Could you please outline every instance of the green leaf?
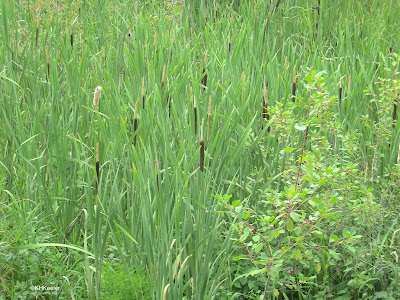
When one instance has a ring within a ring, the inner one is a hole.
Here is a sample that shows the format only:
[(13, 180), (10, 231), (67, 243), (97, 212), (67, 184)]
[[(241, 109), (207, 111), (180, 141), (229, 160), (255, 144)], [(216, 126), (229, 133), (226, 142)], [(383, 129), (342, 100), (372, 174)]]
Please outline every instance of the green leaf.
[(236, 200), (232, 202), (232, 207), (236, 207), (240, 202), (240, 200)]
[(335, 203), (339, 201), (339, 198), (333, 197), (335, 198), (333, 198), (328, 202), (331, 203)]
[(336, 252), (333, 250), (329, 249), (328, 251), (331, 256), (336, 260), (340, 260), (341, 258), (340, 254)]
[(234, 256), (233, 260), (236, 261), (246, 256), (244, 255), (240, 255), (235, 257)]
[(279, 291), (276, 289), (273, 290), (273, 294), (275, 297), (279, 296)]
[(297, 250), (297, 255), (300, 260), (302, 260), (302, 258), (303, 258), (300, 250), (298, 248)]
[(319, 263), (315, 265), (315, 269), (317, 273), (319, 273), (321, 269), (321, 265)]
[(351, 235), (348, 231), (344, 231), (343, 234), (343, 236), (347, 238), (351, 238)]
[(322, 232), (315, 230), (310, 233), (312, 233), (316, 235), (321, 238), (323, 238), (323, 236)]
[(330, 235), (329, 242), (335, 242), (339, 240), (339, 239), (340, 238), (335, 235), (331, 233)]
[(250, 215), (250, 211), (249, 210), (243, 215), (243, 219), (247, 219)]
[(254, 242), (258, 242), (260, 240), (260, 236), (258, 235), (253, 236), (252, 238)]
[(293, 223), (292, 219), (289, 218), (286, 224), (287, 229), (288, 231), (292, 231), (293, 229)]
[(261, 251), (263, 247), (263, 245), (264, 244), (260, 243), (258, 244), (254, 247), (254, 251), (257, 253)]
[(384, 299), (388, 297), (386, 296), (388, 296), (386, 291), (380, 291), (375, 293), (375, 298), (380, 298)]
[(295, 125), (295, 129), (302, 131), (306, 130), (307, 126), (305, 125), (299, 125), (298, 123), (296, 124)]
[(308, 165), (305, 166), (305, 170), (306, 174), (309, 178), (313, 178), (313, 172), (314, 174), (313, 166), (308, 164)]
[(240, 238), (240, 240), (244, 242), (249, 235), (249, 233), (250, 232), (246, 231), (244, 233)]
[(298, 222), (299, 222), (300, 218), (301, 220), (301, 215), (297, 213), (293, 212), (289, 214), (291, 215), (290, 216), (293, 221)]
[(263, 269), (256, 269), (254, 270), (253, 270), (245, 275), (245, 277), (252, 276), (253, 276), (260, 273), (264, 271)]

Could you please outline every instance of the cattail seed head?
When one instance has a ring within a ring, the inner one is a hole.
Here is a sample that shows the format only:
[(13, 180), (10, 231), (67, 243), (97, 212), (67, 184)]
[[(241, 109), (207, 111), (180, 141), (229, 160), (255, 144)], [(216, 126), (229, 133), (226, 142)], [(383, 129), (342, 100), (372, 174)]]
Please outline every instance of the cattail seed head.
[[(266, 85), (264, 80), (263, 87), (263, 119), (268, 120), (269, 120), (268, 105), (268, 98)], [(270, 126), (268, 126), (267, 131), (268, 132), (270, 132)]]
[(102, 87), (101, 86), (97, 86), (95, 89), (94, 93), (93, 104), (94, 108), (97, 109), (99, 104), (99, 100), (101, 96), (102, 91)]
[(196, 100), (194, 96), (193, 97), (193, 101), (194, 117), (194, 126), (195, 134), (197, 134), (197, 113)]
[(145, 96), (146, 90), (145, 86), (144, 77), (142, 79), (142, 100), (143, 110), (145, 107)]
[(139, 99), (138, 98), (135, 104), (134, 119), (134, 134), (135, 134), (134, 138), (133, 145), (136, 146), (137, 134), (136, 134), (138, 123), (137, 115), (138, 107), (138, 103)]
[(161, 82), (161, 90), (163, 88), (165, 80), (165, 73), (166, 65), (164, 65), (163, 68)]
[(400, 145), (399, 143), (399, 147), (397, 159), (397, 163), (400, 164)]
[(294, 66), (293, 73), (292, 89), (292, 102), (295, 102), (296, 92), (297, 87), (296, 86), (296, 71)]
[(96, 161), (95, 165), (96, 173), (95, 192), (95, 195), (99, 194), (98, 193), (98, 183), (100, 178), (99, 169), (99, 143), (96, 143)]
[[(400, 99), (395, 99), (394, 103), (393, 104), (392, 122), (392, 128), (395, 128), (397, 120), (397, 108), (399, 100)], [(394, 96), (397, 97), (397, 96), (398, 95)]]
[(200, 171), (204, 172), (204, 148), (205, 148), (204, 144), (204, 140), (202, 138), (200, 141)]

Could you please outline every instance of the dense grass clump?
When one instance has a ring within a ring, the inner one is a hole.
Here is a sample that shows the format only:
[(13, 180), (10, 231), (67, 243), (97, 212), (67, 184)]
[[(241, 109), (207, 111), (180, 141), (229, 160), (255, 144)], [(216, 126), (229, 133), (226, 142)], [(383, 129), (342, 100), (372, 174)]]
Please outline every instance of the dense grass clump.
[(392, 0), (378, 1), (173, 1), (1, 1), (0, 14), (0, 116), (0, 299), (58, 298), (65, 299), (400, 299), (399, 250), (400, 141), (398, 107), (400, 96), (399, 66), (400, 4)]

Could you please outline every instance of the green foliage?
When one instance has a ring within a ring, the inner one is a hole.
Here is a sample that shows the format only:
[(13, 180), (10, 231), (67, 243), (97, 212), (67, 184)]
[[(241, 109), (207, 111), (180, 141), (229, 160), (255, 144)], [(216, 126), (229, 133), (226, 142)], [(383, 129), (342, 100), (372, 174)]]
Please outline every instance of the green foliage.
[[(307, 100), (298, 97), (296, 104), (290, 105), (283, 111), (281, 102), (271, 109), (273, 123), (277, 124), (267, 139), (285, 137), (279, 141), (284, 144), (290, 144), (292, 148), (280, 147), (279, 156), (289, 155), (280, 172), (283, 182), (282, 189), (261, 184), (260, 202), (252, 206), (245, 201), (235, 200), (229, 203), (229, 197), (217, 197), (230, 215), (237, 235), (234, 239), (237, 245), (230, 270), (235, 276), (231, 287), (250, 299), (271, 298), (280, 294), (286, 297), (295, 296), (305, 298), (309, 296), (331, 298), (339, 295), (349, 298), (368, 298), (388, 293), (395, 298), (398, 294), (398, 265), (392, 263), (391, 256), (397, 256), (395, 248), (397, 216), (393, 215), (393, 206), (378, 205), (380, 198), (375, 196), (370, 181), (365, 181), (359, 159), (354, 151), (354, 145), (348, 141), (350, 136), (357, 133), (348, 131), (343, 136), (343, 127), (337, 122), (333, 109), (336, 99), (326, 92), (325, 79), (313, 71), (306, 74), (304, 83), (309, 95)], [(394, 177), (386, 178), (389, 186), (394, 187), (400, 174), (397, 167), (389, 173)], [(385, 224), (392, 224), (383, 238), (375, 231)], [(393, 240), (389, 243), (387, 239), (390, 235)], [(299, 138), (298, 131), (303, 133)]]
[[(103, 267), (102, 271), (101, 298), (104, 299), (116, 300), (129, 299), (151, 299), (152, 283), (148, 273), (144, 268), (139, 268), (135, 270), (130, 270), (127, 272), (125, 267), (121, 263), (111, 262), (106, 262)], [(131, 281), (133, 281), (133, 287)]]

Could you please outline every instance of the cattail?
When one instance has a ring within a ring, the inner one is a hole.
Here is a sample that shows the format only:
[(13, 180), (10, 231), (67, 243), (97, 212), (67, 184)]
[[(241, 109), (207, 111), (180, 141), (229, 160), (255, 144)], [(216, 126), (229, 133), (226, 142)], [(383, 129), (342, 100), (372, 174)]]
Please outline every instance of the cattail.
[(102, 91), (102, 87), (101, 86), (97, 86), (95, 89), (94, 94), (93, 102), (93, 106), (96, 110), (97, 108), (98, 110), (99, 100), (101, 96)]
[(46, 78), (47, 80), (45, 81), (49, 81), (50, 73), (50, 64), (48, 56), (47, 59), (47, 71)]
[(400, 164), (400, 143), (399, 145), (398, 154), (397, 159), (397, 163)]
[(228, 34), (228, 54), (230, 54), (231, 50), (231, 46), (230, 35), (230, 31)]
[(142, 95), (143, 109), (145, 108), (145, 95), (146, 91), (145, 87), (144, 76), (142, 79)]
[(39, 26), (37, 24), (36, 31), (36, 35), (35, 39), (36, 47), (38, 46), (39, 30)]
[(208, 51), (206, 51), (204, 56), (204, 60), (203, 75), (204, 75), (201, 82), (203, 86), (203, 89), (204, 91), (207, 85), (207, 75), (206, 68), (205, 68), (207, 64), (207, 55)]
[(390, 45), (389, 49), (389, 53), (392, 53), (392, 47)]
[(158, 175), (157, 162), (155, 159), (154, 162), (153, 162), (156, 174), (156, 179), (157, 189), (159, 192), (159, 182)]
[(204, 142), (203, 138), (201, 138), (200, 143), (200, 171), (202, 171), (203, 173), (204, 167), (204, 151), (205, 145), (204, 147)]
[(210, 136), (211, 120), (211, 110), (212, 106), (210, 105), (212, 105), (211, 100), (211, 96), (209, 96), (208, 110), (207, 129), (207, 139), (208, 141)]
[(135, 104), (134, 119), (134, 136), (135, 134), (134, 138), (133, 145), (136, 146), (137, 132), (138, 119), (137, 119), (138, 103), (138, 98)]
[[(268, 99), (266, 85), (264, 80), (263, 87), (263, 119), (267, 120), (267, 121), (269, 120), (268, 105)], [(268, 132), (270, 132), (270, 126), (268, 126), (267, 131)]]
[(340, 79), (339, 84), (339, 107), (341, 106), (342, 94), (342, 81), (341, 83), (342, 79)]
[(70, 38), (70, 42), (71, 48), (73, 48), (74, 40), (73, 34), (71, 32)]
[(197, 113), (196, 100), (194, 96), (193, 97), (193, 102), (194, 118), (194, 126), (195, 134), (197, 134)]
[[(174, 31), (172, 31), (171, 44), (171, 46), (172, 46), (173, 46), (175, 38), (174, 33)], [(173, 52), (171, 47), (170, 54), (170, 61), (172, 61), (172, 56)]]
[(316, 28), (316, 36), (318, 33), (319, 24), (320, 14), (320, 4), (321, 0), (318, 0), (318, 3), (316, 8), (314, 9), (317, 11), (318, 17), (317, 15)]
[(392, 122), (392, 128), (395, 128), (397, 119), (397, 109), (398, 99), (395, 99), (394, 103), (393, 104)]
[(165, 71), (166, 65), (164, 65), (163, 68), (161, 82), (161, 90), (163, 88), (165, 80)]
[(168, 107), (168, 115), (170, 118), (171, 110), (171, 104), (172, 100), (170, 96), (170, 95), (169, 93), (167, 97)]
[(293, 73), (292, 89), (292, 102), (295, 102), (296, 92), (296, 70), (294, 66)]
[(96, 166), (95, 164), (96, 172), (96, 177), (97, 175), (95, 186), (95, 195), (99, 194), (98, 193), (98, 183), (100, 178), (99, 171), (99, 143), (96, 143)]

